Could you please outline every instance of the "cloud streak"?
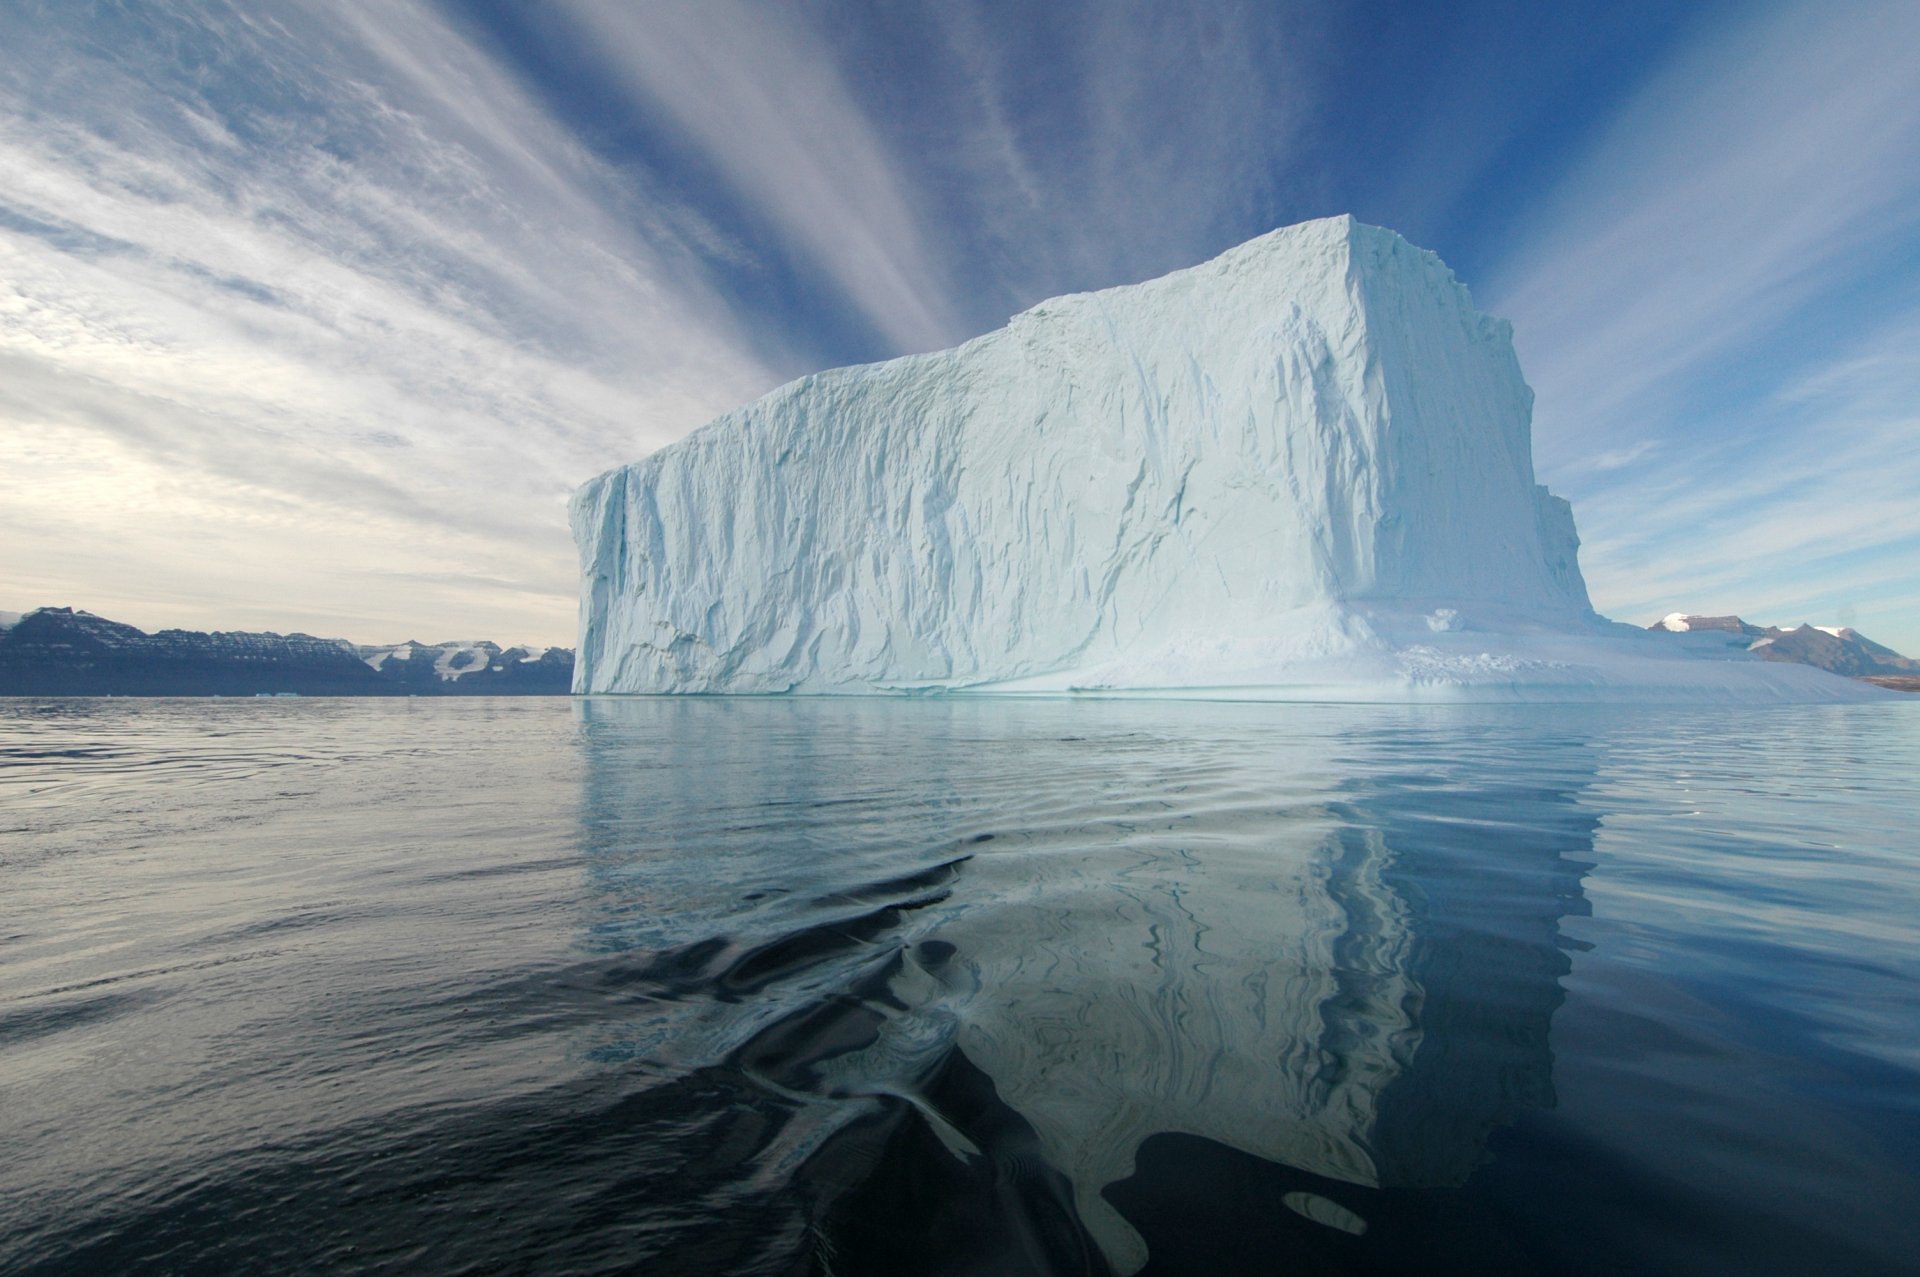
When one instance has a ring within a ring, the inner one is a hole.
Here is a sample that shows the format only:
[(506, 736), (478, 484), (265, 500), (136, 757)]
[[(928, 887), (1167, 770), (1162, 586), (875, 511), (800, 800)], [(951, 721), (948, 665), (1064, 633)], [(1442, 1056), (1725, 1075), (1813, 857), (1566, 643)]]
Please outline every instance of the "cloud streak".
[(1637, 443), (1634, 432), (1658, 426), (1662, 392), (1823, 299), (1852, 292), (1851, 284), (1910, 242), (1920, 221), (1920, 102), (1912, 92), (1911, 46), (1920, 38), (1920, 9), (1870, 1), (1846, 7), (1796, 5), (1713, 37), (1677, 59), (1628, 103), (1594, 149), (1532, 216), (1534, 231), (1486, 291), (1488, 301), (1516, 321), (1529, 373), (1552, 400), (1542, 405), (1537, 443), (1549, 467), (1592, 447)]
[(1903, 650), (1920, 650), (1912, 638), (1920, 600), (1912, 565), (1920, 560), (1920, 524), (1913, 515), (1920, 465), (1920, 375), (1910, 355), (1920, 344), (1920, 315), (1891, 322), (1845, 355), (1808, 368), (1776, 392), (1748, 406), (1758, 434), (1768, 440), (1760, 457), (1710, 441), (1661, 453), (1660, 463), (1583, 507), (1584, 560), (1594, 592), (1628, 619), (1648, 620), (1678, 608), (1702, 612), (1741, 611), (1768, 622), (1848, 623)]
[[(425, 7), (403, 4), (257, 13), (210, 3), (129, 20), (136, 28), (101, 34), (68, 13), (16, 19), (5, 33), (23, 52), (0, 69), (0, 351), (10, 371), (3, 399), (8, 498), (0, 512), (8, 595), (28, 604), (65, 599), (75, 580), (110, 581), (81, 603), (105, 608), (147, 600), (134, 621), (263, 623), (294, 599), (357, 635), (379, 636), (431, 612), (449, 626), (552, 641), (566, 638), (572, 567), (562, 511), (565, 494), (585, 475), (663, 444), (774, 380), (703, 276), (668, 201), (634, 201), (619, 175), (574, 143), (503, 70)], [(443, 569), (451, 563), (487, 576), (552, 581), (540, 604), (382, 586), (374, 568)], [(177, 52), (167, 80), (138, 55), (151, 41)]]
[(1920, 335), (1920, 310), (1874, 308), (1875, 283), (1920, 233), (1920, 114), (1908, 53), (1920, 36), (1920, 11), (1907, 4), (1787, 5), (1711, 33), (1651, 78), (1529, 219), (1532, 228), (1484, 298), (1515, 321), (1523, 362), (1537, 391), (1536, 450), (1543, 475), (1574, 498), (1587, 546), (1583, 554), (1597, 605), (1642, 619), (1673, 609), (1740, 609), (1771, 619), (1829, 620), (1843, 606), (1885, 640), (1920, 648), (1920, 610), (1913, 605), (1913, 493), (1920, 492), (1920, 457), (1912, 411), (1890, 410), (1883, 388), (1894, 381), (1917, 393), (1907, 336)]
[[(821, 283), (870, 332), (875, 356), (953, 344), (1052, 292), (1137, 279), (1209, 254), (1241, 236), (1222, 211), (1251, 202), (1278, 144), (1260, 65), (1260, 26), (1241, 5), (1172, 16), (1086, 5), (1022, 19), (1061, 56), (1034, 60), (986, 9), (932, 7), (897, 29), (925, 74), (874, 77), (876, 50), (826, 8), (569, 0), (544, 12), (543, 38), (653, 131), (665, 154), (610, 153), (484, 31), (425, 1), (252, 4), (194, 0), (124, 12), (47, 5), (0, 22), (0, 351), (7, 501), (0, 504), (0, 587), (8, 601), (75, 601), (149, 624), (256, 624), (302, 609), (359, 638), (414, 632), (423, 613), (454, 629), (557, 642), (570, 627), (573, 566), (562, 514), (565, 493), (594, 471), (644, 454), (809, 364), (792, 327), (835, 308), (743, 317), (729, 285), (790, 271), (801, 294)], [(491, 599), (458, 580), (551, 581), (541, 598)], [(731, 208), (700, 187), (703, 171), (733, 192)]]
[(627, 89), (642, 109), (667, 112), (741, 193), (773, 221), (802, 257), (818, 264), (899, 352), (939, 348), (969, 335), (948, 300), (951, 289), (888, 147), (838, 73), (831, 48), (782, 8), (723, 0), (669, 0), (639, 8), (606, 0), (570, 0), (561, 8), (579, 28), (579, 47)]
[[(431, 0), (188, 0), (136, 7), (39, 4), (0, 13), (0, 607), (74, 601), (144, 624), (306, 624), (356, 637), (568, 639), (575, 577), (563, 499), (592, 472), (643, 455), (797, 371), (957, 343), (1053, 293), (1129, 282), (1192, 263), (1283, 221), (1352, 209), (1420, 233), (1472, 273), (1481, 304), (1512, 319), (1537, 400), (1540, 473), (1575, 501), (1596, 602), (1626, 615), (1720, 605), (1820, 620), (1847, 606), (1870, 635), (1920, 649), (1906, 494), (1920, 489), (1913, 414), (1920, 315), (1909, 258), (1920, 233), (1920, 101), (1908, 86), (1920, 11), (1894, 2), (1735, 8), (1733, 22), (1671, 25), (1693, 41), (1624, 79), (1589, 46), (1654, 51), (1640, 13), (1511, 22), (1507, 9), (1413, 19), (1389, 4), (921, 3), (561, 0), (532, 9), (450, 6)], [(1538, 101), (1632, 81), (1619, 106), (1547, 135), (1583, 139), (1577, 154), (1535, 149), (1522, 184), (1508, 170), (1538, 138)]]

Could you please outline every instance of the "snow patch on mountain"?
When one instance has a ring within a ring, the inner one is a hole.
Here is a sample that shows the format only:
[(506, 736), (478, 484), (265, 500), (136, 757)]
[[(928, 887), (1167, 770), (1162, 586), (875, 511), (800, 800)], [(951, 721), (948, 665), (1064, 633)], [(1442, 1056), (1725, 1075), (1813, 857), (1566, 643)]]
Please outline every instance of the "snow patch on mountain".
[(414, 643), (375, 647), (297, 633), (162, 630), (154, 634), (77, 609), (41, 607), (0, 631), (0, 695), (217, 695), (289, 693), (319, 695), (565, 694), (571, 683), (572, 652), (558, 648), (499, 647), (489, 642), (460, 642), (430, 646)]
[(1763, 660), (1809, 666), (1851, 678), (1920, 676), (1920, 662), (1864, 637), (1851, 627), (1825, 627), (1803, 623), (1795, 627), (1759, 626), (1736, 616), (1706, 617), (1674, 612), (1648, 628), (1654, 631), (1713, 634)]
[(571, 654), (562, 649), (518, 645), (506, 648), (486, 640), (458, 640), (429, 645), (410, 640), (396, 645), (359, 646), (356, 651), (370, 668), (380, 672), (388, 662), (411, 662), (417, 660), (432, 667), (432, 677), (449, 683), (472, 675), (518, 666), (534, 665), (549, 660), (549, 653), (560, 653), (559, 659), (571, 660)]

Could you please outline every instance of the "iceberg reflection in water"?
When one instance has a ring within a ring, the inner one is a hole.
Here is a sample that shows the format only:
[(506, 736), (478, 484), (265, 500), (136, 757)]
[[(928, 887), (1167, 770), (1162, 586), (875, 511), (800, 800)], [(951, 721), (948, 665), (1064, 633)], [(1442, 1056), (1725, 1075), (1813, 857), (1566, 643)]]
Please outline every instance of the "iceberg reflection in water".
[(898, 699), (0, 702), (0, 1271), (37, 1276), (192, 1272), (802, 1274), (1402, 1273), (1897, 1274), (1920, 1252), (1920, 864), (1910, 852), (1920, 728), (1915, 703), (1715, 711), (1534, 706), (1308, 706), (933, 697)]
[[(1188, 1134), (1348, 1185), (1437, 1187), (1461, 1184), (1482, 1157), (1485, 1134), (1521, 1106), (1551, 1097), (1547, 1029), (1568, 964), (1555, 944), (1558, 917), (1577, 905), (1580, 864), (1562, 853), (1588, 850), (1593, 823), (1555, 793), (1432, 793), (1414, 777), (1386, 778), (1327, 810), (1284, 814), (1242, 798), (1226, 807), (1131, 825), (1107, 846), (976, 865), (991, 903), (936, 926), (933, 935), (956, 948), (955, 1046), (992, 1079), (1001, 1097), (1036, 1129), (1042, 1154), (1072, 1182), (1080, 1216), (1117, 1272), (1135, 1272), (1147, 1259), (1143, 1242), (1101, 1193), (1133, 1172), (1137, 1149), (1155, 1134)], [(1528, 828), (1528, 841), (1487, 856), (1478, 838), (1510, 819)], [(1309, 1206), (1302, 1213), (1323, 1223), (1333, 1212)]]
[[(708, 734), (764, 756), (717, 769), (813, 812), (866, 809), (860, 782), (880, 759), (923, 773), (904, 788), (929, 868), (852, 892), (826, 893), (798, 935), (734, 939), (706, 954), (703, 969), (722, 988), (758, 971), (835, 1000), (860, 987), (859, 1011), (806, 1009), (739, 1054), (771, 1084), (821, 1098), (888, 1096), (895, 1121), (922, 1124), (949, 1158), (997, 1162), (994, 1185), (1021, 1182), (1044, 1200), (1057, 1173), (1076, 1219), (1107, 1266), (1131, 1274), (1148, 1262), (1149, 1247), (1107, 1192), (1133, 1174), (1140, 1147), (1156, 1135), (1189, 1135), (1344, 1186), (1458, 1186), (1484, 1158), (1487, 1133), (1525, 1105), (1551, 1102), (1548, 1028), (1567, 968), (1558, 921), (1585, 908), (1579, 889), (1598, 820), (1577, 801), (1593, 765), (1580, 746), (1560, 757), (1553, 789), (1506, 784), (1436, 758), (1431, 731), (1251, 734), (1255, 752), (1222, 751), (1177, 729), (1192, 707), (930, 706), (903, 713), (861, 706), (589, 702), (587, 717), (613, 732), (653, 728), (662, 716), (741, 717), (755, 723)], [(678, 790), (655, 792), (622, 760), (612, 776), (593, 771), (598, 819), (618, 825), (657, 823), (661, 804), (688, 802)], [(1008, 1114), (975, 1131), (938, 1096), (959, 1057), (1016, 1120), (1012, 1148), (994, 1147)], [(801, 834), (778, 865), (701, 862), (725, 882), (821, 872), (806, 816), (782, 822), (772, 842)], [(1277, 1200), (1314, 1224), (1364, 1234), (1364, 1206), (1333, 1199), (1324, 1184)], [(825, 756), (790, 749), (782, 714), (850, 730), (824, 733)], [(898, 1149), (840, 1169), (841, 1180), (896, 1177)], [(981, 1219), (1033, 1220), (1035, 1207), (979, 1206)], [(1048, 1237), (1001, 1238), (1031, 1259)], [(840, 1211), (846, 1230), (872, 1230), (876, 1221)]]

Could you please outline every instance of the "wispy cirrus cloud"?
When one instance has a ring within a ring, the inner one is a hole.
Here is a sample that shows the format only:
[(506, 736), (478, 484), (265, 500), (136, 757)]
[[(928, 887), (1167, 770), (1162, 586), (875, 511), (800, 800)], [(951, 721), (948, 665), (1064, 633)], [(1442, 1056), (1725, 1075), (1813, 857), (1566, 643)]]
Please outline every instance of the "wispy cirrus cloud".
[(1920, 371), (1911, 354), (1920, 347), (1920, 313), (1894, 318), (1843, 354), (1810, 364), (1782, 386), (1745, 404), (1755, 444), (1708, 438), (1662, 450), (1658, 467), (1647, 467), (1582, 506), (1583, 559), (1593, 591), (1626, 618), (1647, 620), (1677, 608), (1707, 612), (1740, 611), (1764, 622), (1849, 623), (1903, 650), (1920, 650), (1914, 622), (1920, 615), (1920, 524), (1914, 496), (1920, 485)]
[[(1920, 231), (1920, 98), (1913, 93), (1910, 50), (1920, 37), (1920, 10), (1901, 3), (1777, 6), (1710, 33), (1652, 77), (1529, 219), (1531, 230), (1485, 297), (1515, 321), (1523, 360), (1538, 394), (1535, 444), (1543, 475), (1575, 498), (1596, 604), (1640, 620), (1675, 608), (1740, 609), (1771, 619), (1830, 620), (1843, 609), (1896, 644), (1920, 646), (1912, 564), (1920, 547), (1913, 495), (1920, 487), (1910, 338), (1920, 334), (1920, 311), (1880, 287)], [(1896, 383), (1908, 397), (1896, 408), (1884, 389)]]
[(141, 7), (45, 3), (0, 12), (0, 606), (68, 600), (156, 623), (301, 624), (361, 636), (565, 638), (574, 606), (563, 497), (590, 473), (650, 451), (795, 371), (954, 343), (1053, 293), (1145, 279), (1298, 217), (1353, 210), (1421, 236), (1467, 271), (1484, 306), (1513, 318), (1538, 404), (1541, 473), (1575, 500), (1597, 602), (1623, 614), (1711, 604), (1820, 613), (1852, 605), (1867, 632), (1920, 648), (1901, 492), (1918, 489), (1907, 334), (1920, 334), (1909, 254), (1920, 233), (1920, 111), (1905, 63), (1920, 17), (1900, 3), (1743, 7), (1669, 23), (1653, 0), (1595, 15), (1514, 19), (1507, 6), (1413, 13), (1392, 4), (1208, 0), (1182, 5), (831, 0), (467, 7), (430, 0), (187, 0)]
[[(959, 77), (949, 97), (956, 105), (954, 156), (969, 176), (958, 239), (982, 243), (1009, 296), (1022, 306), (1059, 291), (1112, 286), (1193, 264), (1276, 224), (1294, 201), (1326, 203), (1298, 161), (1301, 143), (1330, 90), (1319, 69), (1327, 23), (1316, 5), (1248, 4), (1229, 1), (1204, 5), (1065, 3), (1029, 9), (1010, 28), (1006, 12), (976, 5), (934, 5), (929, 16)], [(1346, 211), (1326, 204), (1312, 212)]]
[(1175, 7), (1071, 1), (1042, 7), (961, 3), (755, 5), (734, 0), (686, 0), (636, 7), (605, 0), (567, 0), (552, 11), (568, 16), (567, 56), (588, 76), (617, 86), (636, 117), (666, 120), (785, 246), (787, 258), (846, 298), (881, 342), (872, 357), (948, 345), (1000, 324), (1011, 312), (1063, 291), (1127, 283), (1201, 260), (1274, 223), (1273, 186), (1319, 86), (1313, 79), (1310, 7), (1220, 3)]
[(1532, 231), (1486, 291), (1486, 300), (1515, 319), (1529, 373), (1543, 391), (1537, 444), (1548, 467), (1589, 449), (1637, 442), (1635, 431), (1660, 428), (1661, 395), (1772, 328), (1808, 321), (1805, 309), (1847, 294), (1920, 229), (1920, 100), (1912, 91), (1911, 47), (1920, 36), (1920, 11), (1905, 3), (1867, 1), (1846, 6), (1794, 5), (1758, 12), (1737, 29), (1719, 30), (1673, 61), (1626, 105), (1602, 139), (1530, 217)]
[[(10, 372), (0, 396), (5, 589), (24, 604), (67, 599), (76, 580), (92, 582), (85, 604), (133, 607), (135, 620), (270, 624), (296, 603), (353, 633), (376, 637), (432, 611), (448, 626), (556, 641), (569, 629), (571, 566), (562, 502), (582, 476), (665, 443), (773, 380), (699, 269), (698, 216), (666, 198), (636, 199), (630, 181), (572, 141), (499, 65), (423, 5), (238, 7), (209, 2), (117, 16), (53, 7), (0, 20), (12, 56), (0, 62), (0, 352)], [(552, 582), (537, 598), (446, 588), (424, 601), (415, 586), (384, 587), (372, 569), (411, 565), (426, 573), (458, 565), (484, 576)]]
[(937, 348), (968, 336), (965, 323), (950, 304), (953, 288), (894, 155), (846, 84), (828, 47), (808, 24), (780, 8), (728, 0), (675, 0), (639, 7), (602, 0), (570, 0), (559, 8), (579, 27), (578, 51), (632, 93), (641, 109), (667, 112), (741, 194), (771, 219), (802, 257), (817, 264), (899, 352)]

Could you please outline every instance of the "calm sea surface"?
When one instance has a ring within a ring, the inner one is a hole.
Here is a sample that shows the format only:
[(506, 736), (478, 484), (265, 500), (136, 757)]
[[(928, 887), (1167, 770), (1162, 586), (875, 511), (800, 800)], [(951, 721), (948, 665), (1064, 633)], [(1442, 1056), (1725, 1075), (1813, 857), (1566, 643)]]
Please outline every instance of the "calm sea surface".
[(1760, 710), (1365, 707), (933, 699), (0, 701), (0, 1270), (10, 1274), (405, 1272), (726, 1274), (1313, 1273), (1875, 1274), (1920, 1271), (1920, 703)]

